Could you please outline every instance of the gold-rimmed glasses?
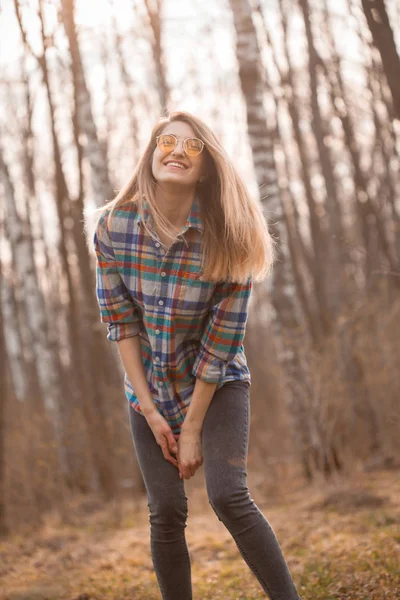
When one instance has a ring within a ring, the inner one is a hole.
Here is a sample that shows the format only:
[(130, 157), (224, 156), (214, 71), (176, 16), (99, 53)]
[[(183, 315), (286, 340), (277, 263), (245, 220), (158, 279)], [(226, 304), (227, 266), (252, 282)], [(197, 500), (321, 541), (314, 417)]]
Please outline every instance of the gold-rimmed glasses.
[[(177, 145), (178, 139), (175, 135), (171, 134), (162, 134), (156, 137), (157, 147), (164, 153), (168, 153), (173, 151)], [(187, 138), (183, 140), (183, 149), (185, 153), (189, 156), (193, 157), (199, 155), (202, 151), (204, 147), (204, 142), (197, 138), (193, 137), (191, 138)]]

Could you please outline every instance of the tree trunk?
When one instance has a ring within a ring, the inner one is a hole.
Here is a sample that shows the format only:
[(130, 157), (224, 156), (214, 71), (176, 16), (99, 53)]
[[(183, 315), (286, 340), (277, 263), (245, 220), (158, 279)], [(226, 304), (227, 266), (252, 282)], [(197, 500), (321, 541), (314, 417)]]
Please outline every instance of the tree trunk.
[[(55, 111), (50, 87), (45, 48), (45, 33), (43, 2), (40, 0), (38, 15), (40, 20), (43, 46), (43, 53), (39, 58), (35, 55), (29, 45), (23, 26), (18, 0), (14, 0), (18, 20), (25, 45), (37, 60), (42, 71), (50, 110), (50, 118), (55, 166), (56, 196), (60, 235), (59, 249), (61, 260), (61, 271), (67, 278), (69, 302), (63, 309), (67, 326), (67, 347), (70, 354), (70, 372), (72, 376), (67, 380), (70, 387), (70, 402), (64, 404), (68, 414), (65, 418), (72, 422), (74, 411), (82, 412), (88, 434), (93, 471), (90, 482), (84, 483), (78, 469), (73, 470), (70, 476), (76, 476), (76, 481), (71, 480), (70, 484), (86, 491), (92, 487), (99, 488), (110, 498), (115, 492), (115, 479), (112, 467), (112, 454), (106, 420), (103, 413), (100, 390), (101, 382), (88, 365), (91, 359), (95, 363), (98, 348), (93, 354), (85, 340), (90, 340), (93, 344), (100, 334), (96, 322), (97, 335), (87, 331), (97, 312), (94, 308), (94, 282), (85, 245), (83, 231), (78, 235), (75, 227), (73, 240), (80, 257), (80, 271), (84, 270), (85, 287), (92, 283), (90, 294), (91, 302), (80, 302), (85, 311), (90, 311), (91, 319), (85, 321), (83, 326), (79, 314), (76, 295), (72, 282), (71, 268), (67, 256), (65, 217), (70, 216), (79, 223), (83, 213), (82, 196), (78, 199), (80, 203), (79, 219), (76, 211), (77, 205), (68, 202), (69, 196), (63, 169), (55, 122)], [(84, 132), (87, 140), (87, 151), (92, 169), (92, 184), (98, 204), (103, 204), (105, 199), (112, 196), (109, 182), (104, 158), (98, 140), (91, 112), (90, 99), (84, 78), (73, 18), (73, 5), (67, 1), (63, 4), (65, 25), (71, 48), (73, 63), (75, 102), (77, 114), (76, 121), (79, 125), (79, 130)], [(78, 158), (81, 158), (80, 145), (78, 145)], [(80, 135), (74, 128), (75, 139)]]
[(329, 245), (327, 239), (327, 228), (319, 214), (319, 210), (311, 182), (310, 167), (311, 162), (307, 145), (301, 130), (301, 115), (299, 107), (300, 102), (296, 92), (296, 85), (289, 48), (287, 13), (283, 0), (279, 1), (283, 34), (283, 44), (287, 68), (283, 78), (285, 83), (284, 88), (288, 108), (292, 123), (294, 136), (298, 148), (301, 171), (301, 178), (304, 186), (305, 196), (308, 205), (312, 248), (312, 275), (318, 308), (318, 313), (322, 330), (326, 334), (330, 333), (332, 325), (330, 316), (327, 311), (329, 290), (330, 286), (326, 279), (331, 276), (326, 268), (325, 259)]
[[(285, 146), (280, 124), (279, 111), (282, 106), (282, 99), (274, 91), (267, 79), (266, 86), (274, 104), (276, 116), (276, 132), (274, 141), (277, 147), (281, 149), (281, 160), (285, 184), (280, 184), (280, 192), (283, 216), (287, 233), (288, 246), (295, 285), (302, 311), (306, 321), (309, 333), (314, 345), (318, 346), (322, 340), (322, 331), (321, 324), (318, 318), (318, 306), (315, 306), (315, 291), (316, 285), (314, 279), (316, 267), (318, 263), (315, 259), (315, 251), (311, 237), (311, 251), (304, 241), (300, 232), (298, 210), (289, 186), (290, 174), (290, 162), (291, 154)], [(262, 22), (267, 44), (270, 49), (275, 68), (281, 79), (284, 80), (274, 48), (260, 4), (257, 9)], [(311, 284), (312, 292), (307, 294), (306, 275), (307, 270), (308, 280), (312, 279)], [(285, 81), (289, 82), (286, 76)], [(293, 96), (293, 89), (290, 94)]]
[(43, 7), (43, 1), (39, 0), (38, 15), (41, 29), (42, 55), (36, 55), (29, 43), (23, 24), (23, 18), (18, 0), (14, 0), (14, 4), (19, 27), (25, 47), (37, 62), (41, 72), (48, 102), (52, 145), (52, 151), (54, 163), (54, 193), (58, 223), (59, 238), (58, 245), (58, 251), (60, 259), (62, 276), (66, 278), (66, 283), (69, 302), (64, 304), (63, 309), (65, 321), (67, 324), (65, 346), (68, 350), (70, 358), (70, 371), (75, 376), (68, 378), (65, 382), (65, 394), (71, 399), (64, 407), (66, 416), (72, 411), (72, 407), (79, 404), (83, 387), (82, 364), (79, 355), (81, 347), (79, 343), (79, 326), (77, 308), (67, 247), (70, 240), (68, 232), (65, 226), (66, 220), (71, 217), (71, 206), (69, 202), (69, 194), (61, 160), (61, 152), (56, 128), (55, 115), (55, 109), (51, 87), (46, 52), (48, 45), (46, 40)]
[[(326, 37), (329, 43), (333, 57), (332, 65), (323, 65), (329, 90), (332, 105), (341, 121), (343, 129), (345, 145), (352, 161), (354, 185), (356, 193), (355, 204), (366, 254), (371, 253), (371, 221), (381, 223), (382, 218), (369, 196), (367, 179), (361, 167), (361, 159), (353, 121), (348, 105), (345, 85), (342, 77), (341, 64), (331, 25), (327, 0), (324, 0), (324, 20)], [(338, 327), (338, 339), (340, 347), (341, 368), (343, 377), (347, 387), (354, 414), (362, 413), (368, 421), (369, 427), (369, 442), (371, 451), (376, 451), (379, 447), (379, 429), (377, 424), (378, 420), (368, 393), (363, 366), (355, 354), (354, 332), (352, 330), (352, 326), (347, 323)], [(387, 236), (382, 223), (378, 230), (385, 240), (383, 247), (387, 247)]]
[(362, 0), (362, 4), (369, 28), (371, 32), (374, 45), (379, 51), (386, 76), (390, 89), (393, 100), (393, 105), (396, 117), (400, 120), (400, 59), (397, 50), (393, 32), (391, 27), (386, 9), (384, 0)]
[[(396, 269), (397, 261), (395, 251), (388, 237), (382, 213), (368, 192), (368, 180), (361, 167), (361, 158), (355, 133), (355, 129), (351, 115), (347, 105), (345, 85), (342, 78), (340, 61), (330, 24), (328, 7), (325, 0), (325, 22), (327, 37), (330, 43), (334, 57), (333, 62), (333, 68), (322, 63), (326, 77), (332, 104), (342, 124), (345, 143), (350, 156), (353, 168), (353, 176), (356, 194), (356, 206), (363, 240), (367, 257), (372, 252), (371, 243), (373, 236), (372, 227), (379, 237), (382, 249), (392, 269)], [(380, 136), (380, 125), (375, 130)], [(371, 96), (373, 92), (371, 88)]]
[(337, 191), (330, 150), (326, 144), (327, 130), (320, 108), (318, 94), (318, 73), (321, 67), (321, 62), (315, 47), (311, 24), (309, 4), (308, 0), (299, 0), (300, 5), (303, 15), (309, 59), (309, 69), (311, 104), (311, 126), (315, 137), (322, 174), (325, 182), (326, 194), (325, 206), (326, 212), (326, 221), (325, 248), (322, 255), (317, 258), (324, 264), (325, 281), (324, 285), (325, 289), (326, 313), (324, 320), (328, 325), (328, 333), (333, 331), (335, 321), (340, 309), (341, 297), (341, 276), (344, 255), (343, 248), (344, 233), (342, 223), (341, 209)]
[(273, 143), (275, 135), (267, 125), (267, 116), (263, 100), (264, 91), (263, 72), (256, 32), (252, 17), (252, 10), (248, 0), (230, 0), (236, 33), (236, 48), (241, 86), (246, 103), (249, 138), (255, 167), (257, 182), (263, 196), (268, 194), (264, 202), (275, 223), (271, 229), (274, 236), (279, 239), (279, 256), (274, 268), (272, 300), (276, 315), (274, 319), (275, 340), (286, 387), (286, 402), (289, 414), (293, 422), (293, 428), (305, 474), (311, 479), (315, 466), (309, 453), (315, 446), (311, 423), (307, 414), (307, 398), (311, 394), (310, 374), (307, 361), (303, 360), (306, 356), (307, 337), (304, 326), (304, 318), (299, 309), (292, 269), (289, 261), (288, 242), (277, 178)]
[(45, 303), (36, 276), (36, 269), (32, 252), (32, 243), (31, 236), (26, 223), (22, 224), (16, 209), (16, 203), (14, 191), (2, 153), (0, 148), (0, 173), (3, 181), (7, 227), (10, 240), (18, 284), (24, 290), (23, 297), (26, 318), (31, 337), (37, 371), (46, 409), (53, 427), (54, 438), (56, 442), (59, 462), (63, 482), (68, 481), (69, 477), (68, 461), (66, 456), (64, 422), (62, 411), (63, 400), (60, 367), (50, 346), (49, 341)]
[(162, 113), (166, 114), (168, 110), (170, 92), (167, 81), (166, 76), (164, 58), (162, 48), (162, 22), (161, 18), (162, 12), (162, 0), (144, 0), (144, 2), (148, 17), (152, 33), (152, 38), (151, 42), (153, 58), (156, 74), (156, 84), (159, 96), (161, 109)]
[(0, 356), (2, 357), (0, 361), (0, 537), (4, 536), (9, 532), (6, 523), (5, 479), (5, 411), (6, 403), (9, 397), (9, 371), (8, 354), (6, 350), (4, 324), (2, 301), (3, 295), (4, 276), (2, 272), (2, 265), (0, 259)]
[[(116, 57), (121, 75), (121, 78), (125, 93), (125, 97), (127, 102), (129, 115), (129, 138), (132, 145), (132, 163), (136, 165), (138, 161), (139, 155), (138, 122), (136, 115), (136, 107), (133, 92), (133, 83), (126, 66), (123, 49), (122, 38), (121, 34), (118, 31), (115, 16), (113, 15), (112, 23), (115, 42), (115, 47)], [(165, 102), (165, 99), (160, 100), (160, 102)]]
[[(79, 269), (80, 273), (80, 293), (81, 297), (80, 308), (81, 315), (79, 335), (82, 352), (81, 361), (81, 372), (84, 383), (82, 409), (89, 434), (92, 456), (98, 475), (101, 488), (109, 499), (116, 493), (116, 481), (113, 466), (113, 448), (108, 423), (111, 417), (110, 401), (104, 381), (109, 385), (113, 383), (117, 386), (119, 382), (117, 378), (119, 373), (116, 363), (116, 357), (111, 355), (111, 350), (105, 341), (98, 319), (94, 293), (95, 281), (89, 262), (89, 258), (83, 235), (75, 228), (75, 241), (80, 259)], [(68, 36), (72, 60), (72, 73), (74, 84), (74, 95), (76, 119), (74, 123), (74, 138), (79, 143), (79, 132), (84, 132), (87, 142), (86, 153), (90, 162), (92, 174), (92, 185), (97, 205), (101, 205), (112, 196), (104, 152), (99, 142), (91, 108), (91, 101), (84, 74), (74, 20), (74, 2), (62, 0), (64, 25)], [(80, 223), (84, 210), (83, 199), (80, 195), (74, 205), (74, 222), (76, 226)], [(116, 406), (116, 414), (120, 412)]]
[(74, 0), (61, 0), (63, 21), (69, 44), (72, 63), (72, 73), (76, 103), (77, 119), (80, 131), (85, 135), (86, 141), (86, 146), (85, 151), (91, 167), (91, 179), (94, 203), (98, 206), (102, 206), (107, 201), (112, 199), (114, 195), (108, 174), (108, 169), (105, 154), (99, 142), (97, 131), (93, 116), (91, 104), (91, 100), (83, 68), (74, 18)]

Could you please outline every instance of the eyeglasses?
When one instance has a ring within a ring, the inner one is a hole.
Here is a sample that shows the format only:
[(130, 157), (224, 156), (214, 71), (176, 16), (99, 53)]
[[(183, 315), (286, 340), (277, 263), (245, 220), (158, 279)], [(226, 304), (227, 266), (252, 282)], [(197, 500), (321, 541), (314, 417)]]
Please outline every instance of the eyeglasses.
[[(176, 136), (172, 134), (162, 134), (156, 137), (157, 146), (163, 153), (168, 153), (175, 149), (178, 143), (178, 140)], [(197, 138), (187, 138), (183, 140), (183, 149), (186, 154), (193, 157), (199, 155), (202, 151), (204, 147), (203, 141)]]

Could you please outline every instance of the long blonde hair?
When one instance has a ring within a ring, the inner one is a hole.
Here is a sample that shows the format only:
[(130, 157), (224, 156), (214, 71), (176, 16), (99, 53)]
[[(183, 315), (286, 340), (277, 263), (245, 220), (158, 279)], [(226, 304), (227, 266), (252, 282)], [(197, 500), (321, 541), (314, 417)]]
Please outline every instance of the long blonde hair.
[[(272, 266), (274, 258), (274, 243), (269, 233), (260, 202), (251, 196), (229, 157), (209, 127), (198, 118), (184, 111), (175, 111), (161, 118), (153, 128), (150, 139), (130, 179), (114, 199), (95, 211), (109, 211), (107, 219), (112, 219), (112, 214), (116, 208), (135, 202), (139, 213), (143, 217), (144, 201), (147, 201), (157, 228), (166, 235), (171, 237), (171, 225), (161, 213), (155, 200), (155, 190), (157, 183), (152, 174), (152, 158), (156, 143), (156, 137), (161, 133), (165, 126), (175, 121), (181, 121), (190, 125), (194, 132), (205, 144), (205, 180), (197, 185), (201, 215), (204, 225), (202, 237), (203, 247), (202, 266), (204, 279), (214, 281), (246, 282), (249, 277), (256, 282), (264, 279)], [(144, 220), (145, 226), (149, 235), (154, 236)]]

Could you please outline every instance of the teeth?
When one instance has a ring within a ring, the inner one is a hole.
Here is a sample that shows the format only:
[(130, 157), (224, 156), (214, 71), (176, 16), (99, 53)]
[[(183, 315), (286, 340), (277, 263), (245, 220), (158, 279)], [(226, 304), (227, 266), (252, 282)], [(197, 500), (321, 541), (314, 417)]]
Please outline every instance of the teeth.
[(168, 165), (166, 166), (170, 165), (169, 166), (173, 165), (171, 166), (176, 166), (182, 169), (186, 168), (182, 165), (178, 163), (174, 162), (170, 162), (166, 164)]

